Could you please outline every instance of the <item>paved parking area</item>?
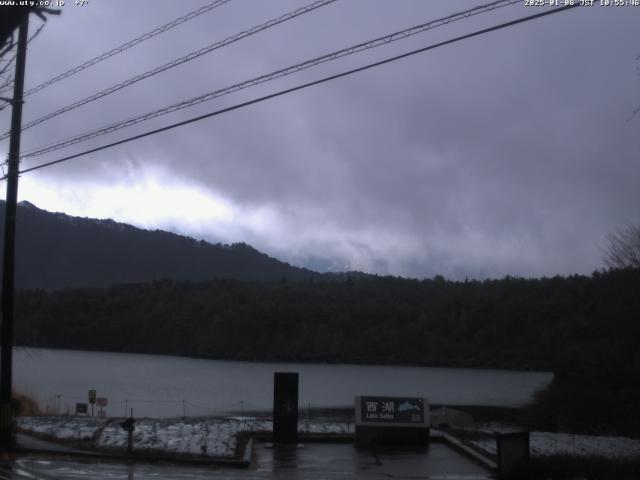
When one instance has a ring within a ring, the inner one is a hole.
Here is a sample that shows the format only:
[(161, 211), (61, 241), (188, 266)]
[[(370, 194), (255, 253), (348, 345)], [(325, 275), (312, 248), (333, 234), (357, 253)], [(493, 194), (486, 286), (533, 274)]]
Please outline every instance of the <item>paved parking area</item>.
[(291, 479), (306, 478), (446, 478), (483, 478), (489, 478), (489, 472), (444, 444), (433, 443), (428, 450), (380, 450), (356, 449), (350, 444), (309, 444), (297, 449), (272, 449), (264, 444), (256, 444), (257, 472), (271, 474), (273, 478)]
[(3, 462), (0, 466), (0, 480), (77, 480), (89, 478), (93, 480), (165, 480), (243, 479), (254, 480), (272, 479), (285, 480), (308, 479), (368, 479), (372, 480), (393, 478), (418, 479), (476, 480), (492, 478), (489, 472), (444, 444), (433, 443), (427, 451), (401, 451), (385, 450), (375, 451), (356, 449), (350, 444), (327, 444), (315, 443), (303, 445), (298, 448), (270, 448), (269, 444), (257, 443), (255, 447), (254, 465), (252, 469), (193, 467), (164, 464), (81, 461), (30, 456), (17, 458), (14, 462)]
[(306, 479), (383, 479), (393, 478), (467, 480), (493, 478), (487, 471), (443, 444), (432, 444), (428, 451), (378, 451), (358, 450), (349, 444), (310, 444), (295, 448), (275, 449), (259, 442), (255, 448), (255, 460), (253, 469), (227, 469), (200, 467), (191, 467), (161, 464), (83, 461), (33, 457), (19, 458), (13, 462), (3, 462), (0, 466), (0, 480), (77, 480), (89, 478), (96, 480), (145, 480), (184, 479), (193, 480), (216, 479), (220, 480), (241, 478), (251, 480), (274, 479), (283, 480)]

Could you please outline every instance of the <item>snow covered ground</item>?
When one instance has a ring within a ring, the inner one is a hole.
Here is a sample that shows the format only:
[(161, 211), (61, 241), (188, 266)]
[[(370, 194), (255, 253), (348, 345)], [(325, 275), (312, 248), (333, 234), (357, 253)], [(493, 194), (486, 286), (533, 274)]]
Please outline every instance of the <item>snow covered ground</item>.
[[(591, 456), (618, 459), (625, 459), (640, 458), (640, 440), (621, 437), (615, 437), (580, 435), (546, 432), (530, 432), (530, 452), (532, 456), (568, 455), (577, 456)], [(494, 438), (484, 438), (470, 442), (491, 455), (496, 455), (496, 442)]]
[(18, 427), (27, 431), (48, 436), (56, 439), (80, 441), (93, 439), (106, 422), (104, 419), (81, 417), (47, 416), (37, 417), (18, 417), (17, 422)]
[[(272, 428), (272, 419), (247, 416), (234, 416), (221, 418), (153, 419), (144, 418), (136, 420), (134, 435), (134, 446), (135, 450), (159, 451), (170, 453), (202, 455), (213, 458), (234, 458), (236, 453), (238, 434), (245, 432), (270, 432)], [(101, 419), (77, 417), (18, 417), (17, 424), (21, 430), (48, 436), (54, 439), (77, 442), (104, 449), (126, 449), (128, 440), (128, 432), (119, 425), (124, 419)], [(320, 418), (314, 420), (302, 419), (299, 423), (299, 432), (304, 433), (342, 433), (353, 432), (353, 424)]]
[[(532, 456), (568, 455), (577, 456), (592, 456), (616, 459), (640, 458), (640, 440), (622, 437), (597, 436), (547, 432), (530, 432), (530, 452)], [(495, 455), (496, 449), (495, 432), (506, 433), (522, 431), (517, 425), (500, 422), (484, 422), (478, 424), (478, 430), (481, 434), (479, 439), (470, 442), (490, 454)]]
[[(181, 420), (177, 421), (165, 420), (142, 419), (136, 422), (134, 434), (134, 449), (139, 450), (157, 450), (174, 453), (199, 454), (214, 457), (233, 457), (236, 449), (236, 435), (244, 429), (242, 423), (235, 420)], [(128, 440), (128, 433), (116, 422), (106, 426), (95, 442), (97, 447), (126, 449)]]
[[(134, 435), (134, 448), (138, 450), (155, 451), (176, 454), (202, 455), (211, 458), (236, 458), (238, 434), (245, 432), (270, 432), (272, 428), (271, 418), (246, 416), (198, 417), (182, 419), (136, 419)], [(120, 425), (123, 419), (106, 419), (79, 417), (18, 417), (17, 426), (24, 431), (44, 435), (52, 438), (104, 449), (127, 449), (127, 432)], [(560, 454), (614, 458), (640, 458), (640, 440), (620, 437), (591, 436), (544, 432), (532, 432), (530, 438), (531, 456), (546, 456)], [(301, 418), (298, 429), (302, 433), (318, 433), (335, 434), (354, 433), (354, 424), (329, 417)], [(478, 425), (482, 435), (470, 442), (491, 455), (496, 455), (496, 443), (492, 433), (498, 431), (504, 433), (517, 429), (506, 424), (492, 423)]]

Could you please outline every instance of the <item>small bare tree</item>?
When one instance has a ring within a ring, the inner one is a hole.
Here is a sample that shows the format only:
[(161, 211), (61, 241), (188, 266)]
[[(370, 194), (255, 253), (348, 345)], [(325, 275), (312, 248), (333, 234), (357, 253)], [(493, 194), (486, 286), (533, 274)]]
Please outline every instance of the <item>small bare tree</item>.
[(640, 268), (640, 225), (628, 225), (625, 227), (616, 229), (616, 231), (607, 235), (607, 245), (604, 250), (604, 261), (607, 266), (611, 268), (625, 268), (627, 267)]

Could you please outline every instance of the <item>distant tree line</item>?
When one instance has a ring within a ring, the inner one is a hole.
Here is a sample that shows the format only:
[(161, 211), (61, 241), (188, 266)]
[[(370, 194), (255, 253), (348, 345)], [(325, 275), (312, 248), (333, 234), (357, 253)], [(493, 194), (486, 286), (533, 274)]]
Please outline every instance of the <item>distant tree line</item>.
[(451, 282), (439, 277), (420, 281), (389, 277), (354, 276), (342, 281), (261, 282), (220, 279), (199, 283), (165, 281), (100, 288), (68, 289), (58, 291), (30, 290), (20, 292), (17, 299), (16, 326), (17, 344), (28, 346), (181, 355), (206, 358), (277, 361), (386, 364), (552, 370), (557, 378), (548, 390), (540, 393), (530, 417), (547, 428), (640, 433), (640, 416), (634, 411), (640, 403), (640, 269), (628, 268), (580, 276), (527, 279), (507, 277), (501, 280)]

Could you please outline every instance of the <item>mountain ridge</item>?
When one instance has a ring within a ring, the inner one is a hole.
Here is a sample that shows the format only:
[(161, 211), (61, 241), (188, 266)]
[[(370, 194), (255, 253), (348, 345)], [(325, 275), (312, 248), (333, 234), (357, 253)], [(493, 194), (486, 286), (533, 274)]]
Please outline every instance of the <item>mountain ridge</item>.
[[(159, 229), (147, 230), (114, 220), (72, 216), (61, 212), (49, 212), (27, 201), (18, 203), (16, 242), (16, 288), (29, 288), (58, 289), (68, 287), (101, 287), (124, 283), (144, 282), (163, 279), (186, 281), (203, 281), (218, 277), (242, 280), (275, 281), (284, 279), (295, 281), (323, 278), (323, 274), (305, 268), (293, 266), (268, 255), (243, 242), (228, 244), (215, 244)], [(4, 241), (4, 221), (0, 225), (0, 246)], [(0, 200), (0, 216), (4, 217), (6, 202)]]

